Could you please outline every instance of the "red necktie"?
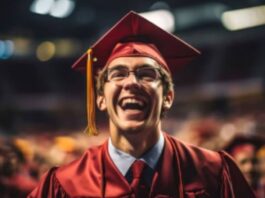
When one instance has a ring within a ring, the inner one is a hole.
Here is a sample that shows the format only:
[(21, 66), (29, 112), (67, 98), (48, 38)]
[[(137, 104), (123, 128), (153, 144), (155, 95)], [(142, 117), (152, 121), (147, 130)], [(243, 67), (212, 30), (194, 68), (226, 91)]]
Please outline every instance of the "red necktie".
[(146, 185), (145, 184), (143, 176), (144, 169), (147, 167), (146, 163), (140, 160), (137, 160), (132, 164), (131, 168), (132, 174), (133, 180), (132, 178), (131, 186), (135, 195), (136, 198), (148, 197), (147, 196), (148, 194), (148, 190)]

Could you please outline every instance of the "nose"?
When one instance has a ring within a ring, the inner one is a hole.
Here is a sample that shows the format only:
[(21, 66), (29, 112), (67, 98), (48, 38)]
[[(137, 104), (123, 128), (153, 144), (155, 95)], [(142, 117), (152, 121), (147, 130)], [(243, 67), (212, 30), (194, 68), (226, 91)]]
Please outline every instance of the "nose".
[(243, 170), (244, 168), (244, 172), (251, 173), (254, 169), (254, 164), (250, 161), (249, 161), (244, 165)]
[(131, 71), (131, 73), (130, 71), (128, 77), (124, 79), (123, 84), (125, 88), (129, 88), (134, 87), (132, 88), (139, 87), (139, 83), (137, 78), (134, 73), (134, 72)]

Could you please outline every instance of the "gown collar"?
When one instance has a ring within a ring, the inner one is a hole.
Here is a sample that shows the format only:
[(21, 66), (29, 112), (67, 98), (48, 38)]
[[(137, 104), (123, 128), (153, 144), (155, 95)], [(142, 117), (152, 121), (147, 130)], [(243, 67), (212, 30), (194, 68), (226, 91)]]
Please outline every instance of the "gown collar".
[(131, 155), (122, 151), (114, 146), (112, 143), (111, 139), (109, 137), (108, 144), (108, 152), (111, 159), (117, 168), (121, 173), (124, 177), (126, 175), (129, 169), (135, 160), (141, 160), (145, 162), (148, 166), (154, 170), (157, 163), (162, 153), (164, 147), (165, 139), (164, 141), (164, 137), (161, 132), (159, 138), (157, 142), (151, 149), (138, 159)]

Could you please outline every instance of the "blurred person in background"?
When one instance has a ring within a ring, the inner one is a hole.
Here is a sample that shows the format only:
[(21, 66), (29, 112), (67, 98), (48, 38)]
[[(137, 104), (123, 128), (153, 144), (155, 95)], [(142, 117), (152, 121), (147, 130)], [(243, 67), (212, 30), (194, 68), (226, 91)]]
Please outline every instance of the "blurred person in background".
[[(33, 198), (39, 198), (97, 197), (135, 197), (139, 198), (150, 197), (202, 197), (227, 198), (231, 197), (244, 198), (251, 198), (255, 196), (243, 176), (231, 158), (224, 152), (216, 152), (185, 144), (163, 132), (161, 128), (161, 120), (172, 105), (174, 98), (174, 92), (171, 74), (175, 73), (179, 67), (183, 66), (196, 56), (200, 55), (198, 51), (178, 38), (161, 29), (134, 12), (130, 12), (124, 17), (100, 39), (72, 66), (77, 69), (85, 70), (87, 75), (88, 113), (88, 124), (87, 133), (97, 135), (95, 123), (95, 102), (100, 110), (107, 112), (109, 119), (109, 126), (110, 138), (102, 145), (88, 149), (81, 158), (59, 168), (53, 168), (44, 175), (40, 183), (28, 197)], [(96, 71), (100, 69), (97, 80), (97, 98), (94, 102), (94, 86), (93, 77)]]
[(33, 179), (30, 174), (29, 170), (25, 169), (26, 162), (25, 157), (22, 152), (13, 142), (1, 142), (0, 149), (0, 198), (21, 198), (26, 197), (29, 192), (33, 190), (33, 189), (37, 184), (37, 180)]
[[(47, 156), (46, 155), (48, 154), (41, 152), (43, 151), (38, 151), (34, 153), (34, 157), (32, 161), (33, 161), (30, 172), (33, 177), (37, 179), (35, 180), (39, 180), (44, 173), (50, 169), (50, 167), (55, 166), (55, 165), (51, 163)], [(54, 156), (55, 158), (57, 157), (55, 156)]]
[(257, 196), (261, 198), (265, 197), (265, 145), (263, 145), (257, 152), (258, 171), (259, 175), (259, 179), (257, 189)]
[(245, 136), (239, 135), (235, 137), (226, 145), (226, 146), (225, 150), (233, 157), (238, 166), (242, 172), (247, 181), (250, 185), (255, 191), (257, 190), (259, 174), (256, 154), (257, 154), (257, 149), (259, 149), (264, 142), (262, 137), (254, 136)]

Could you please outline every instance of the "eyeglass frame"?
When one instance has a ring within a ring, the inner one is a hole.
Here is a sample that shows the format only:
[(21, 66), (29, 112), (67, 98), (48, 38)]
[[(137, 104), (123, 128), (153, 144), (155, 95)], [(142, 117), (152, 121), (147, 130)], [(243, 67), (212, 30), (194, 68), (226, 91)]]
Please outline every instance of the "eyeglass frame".
[[(161, 65), (159, 68), (161, 72), (160, 72), (162, 76), (161, 80), (163, 85), (163, 93), (165, 96), (168, 92), (169, 90), (174, 91), (174, 85), (172, 77), (170, 73), (165, 70)], [(99, 70), (98, 70), (96, 78), (95, 77), (96, 83), (96, 88), (98, 96), (103, 94), (103, 88), (105, 82), (106, 84), (106, 79), (105, 81), (106, 76), (107, 66), (103, 67), (103, 69)]]
[[(162, 72), (160, 67), (154, 67), (147, 65), (140, 66), (133, 70), (129, 70), (129, 68), (125, 66), (121, 65), (118, 65), (111, 68), (107, 68), (104, 74), (104, 81), (107, 82), (112, 82), (116, 83), (121, 82), (130, 76), (130, 73), (133, 73), (135, 78), (136, 78), (137, 82), (139, 82), (145, 84), (153, 82), (158, 82), (156, 81), (161, 80), (163, 83), (164, 76)], [(149, 68), (154, 69), (158, 74), (158, 78), (153, 81), (142, 81), (137, 75), (137, 70), (141, 69), (142, 68)], [(127, 71), (127, 75), (122, 79), (117, 81), (108, 79), (109, 71), (113, 68), (117, 68), (120, 67), (125, 68), (129, 71)]]

